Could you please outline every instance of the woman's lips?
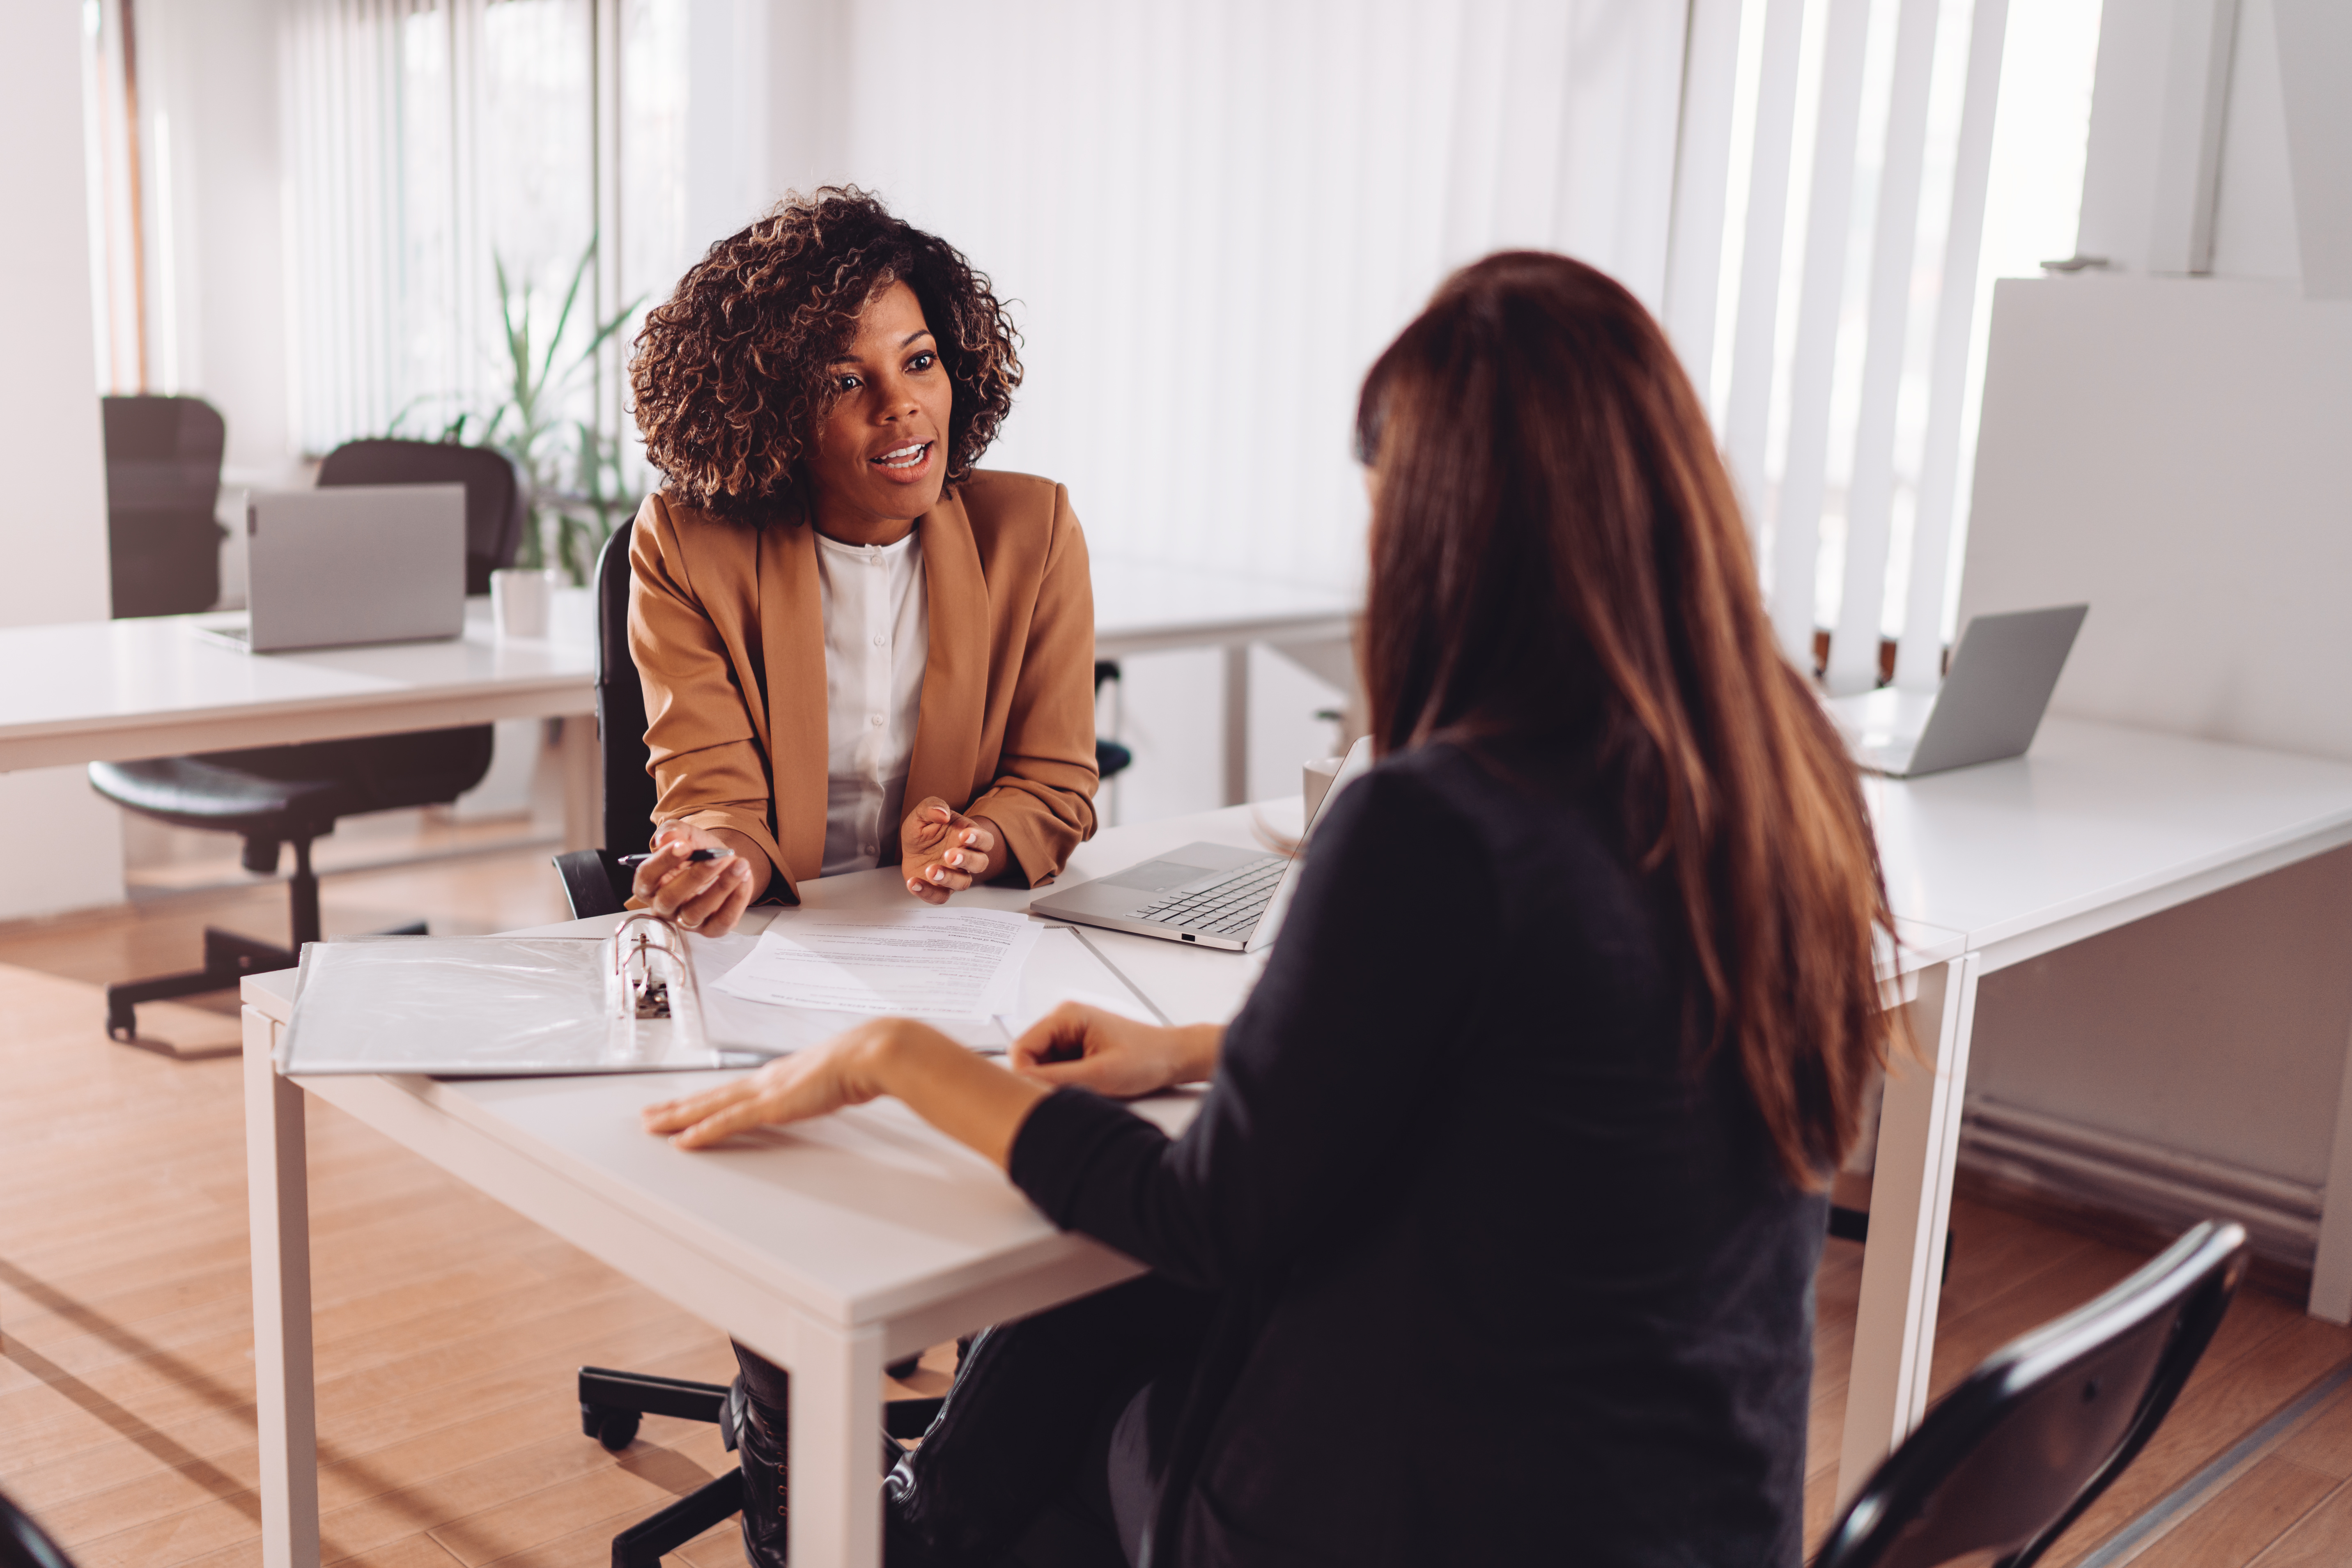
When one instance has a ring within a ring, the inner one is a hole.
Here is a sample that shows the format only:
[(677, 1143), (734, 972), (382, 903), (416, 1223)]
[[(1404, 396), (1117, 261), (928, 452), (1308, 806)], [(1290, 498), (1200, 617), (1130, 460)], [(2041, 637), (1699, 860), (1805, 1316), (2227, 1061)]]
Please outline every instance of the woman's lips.
[(868, 460), (869, 466), (894, 482), (908, 483), (923, 478), (930, 468), (936, 443), (931, 441), (908, 443)]

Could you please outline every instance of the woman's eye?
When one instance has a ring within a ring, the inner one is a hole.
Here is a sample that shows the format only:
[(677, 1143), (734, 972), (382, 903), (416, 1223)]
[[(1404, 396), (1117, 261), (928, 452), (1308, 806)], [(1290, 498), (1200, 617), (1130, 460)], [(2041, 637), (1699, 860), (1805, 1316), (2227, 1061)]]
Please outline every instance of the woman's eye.
[(930, 369), (936, 363), (936, 353), (926, 352), (913, 357), (908, 367), (910, 372), (919, 373)]
[(853, 390), (863, 384), (861, 378), (854, 374), (844, 374), (837, 378), (837, 387), (844, 391)]

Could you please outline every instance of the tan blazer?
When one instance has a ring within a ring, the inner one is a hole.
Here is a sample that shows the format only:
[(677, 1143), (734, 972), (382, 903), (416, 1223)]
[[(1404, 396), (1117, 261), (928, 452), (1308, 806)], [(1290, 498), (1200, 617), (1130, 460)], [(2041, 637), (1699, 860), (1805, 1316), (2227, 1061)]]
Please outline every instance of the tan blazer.
[[(761, 845), (782, 879), (772, 892), (820, 874), (828, 802), (826, 679), (814, 534), (805, 523), (749, 527), (655, 495), (646, 500), (634, 526), (629, 637), (646, 695), (650, 771), (657, 788), (654, 820), (735, 829)], [(1095, 828), (1093, 612), (1087, 546), (1063, 486), (1032, 476), (980, 470), (919, 521), (928, 601), (928, 654), (905, 801), (909, 806), (932, 795), (997, 823), (1030, 886), (1052, 877)], [(885, 855), (895, 860), (898, 839), (889, 832)]]

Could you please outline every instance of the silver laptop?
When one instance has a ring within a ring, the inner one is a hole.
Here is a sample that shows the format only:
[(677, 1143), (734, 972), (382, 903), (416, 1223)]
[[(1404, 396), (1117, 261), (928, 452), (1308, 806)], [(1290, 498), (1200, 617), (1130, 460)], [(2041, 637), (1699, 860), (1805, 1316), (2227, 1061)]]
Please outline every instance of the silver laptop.
[(1909, 778), (2021, 755), (2029, 749), (2088, 609), (2082, 604), (1974, 617), (1965, 628), (1940, 690), (1932, 694), (1885, 689), (1825, 700), (1824, 705), (1864, 768), (1894, 777)]
[(1272, 942), (1295, 888), (1298, 868), (1316, 827), (1341, 791), (1372, 766), (1369, 736), (1354, 743), (1307, 824), (1296, 856), (1196, 842), (1116, 874), (1058, 890), (1030, 903), (1030, 912), (1054, 919), (1232, 951), (1260, 951)]
[(341, 487), (252, 494), (247, 510), (247, 617), (244, 626), (207, 626), (206, 631), (261, 652), (452, 638), (462, 634), (464, 624), (466, 508), (462, 484)]

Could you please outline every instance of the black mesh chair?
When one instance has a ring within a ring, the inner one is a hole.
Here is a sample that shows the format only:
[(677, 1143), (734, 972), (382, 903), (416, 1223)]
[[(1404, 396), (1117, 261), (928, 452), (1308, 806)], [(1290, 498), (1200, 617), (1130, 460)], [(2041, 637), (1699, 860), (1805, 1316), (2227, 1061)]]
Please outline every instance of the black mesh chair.
[(1919, 1427), (1875, 1471), (1835, 1524), (1812, 1568), (1925, 1568), (1989, 1553), (1995, 1568), (2029, 1568), (2124, 1471), (2153, 1436), (2212, 1338), (2245, 1272), (2249, 1258), (2245, 1231), (2235, 1223), (2205, 1222), (2109, 1292), (1996, 1351), (1930, 1411)]
[[(245, 975), (294, 965), (303, 945), (320, 936), (318, 882), (311, 865), (311, 844), (346, 816), (451, 802), (481, 781), (490, 763), (494, 731), (480, 725), (89, 766), (92, 788), (125, 808), (172, 825), (241, 835), (243, 866), (257, 875), (275, 874), (284, 844), (294, 847), (294, 871), (289, 880), (290, 944), (284, 947), (215, 928), (205, 931), (202, 969), (108, 987), (108, 1032), (116, 1040), (137, 1045), (136, 1004), (231, 988)], [(524, 499), (513, 465), (497, 451), (433, 443), (371, 440), (336, 449), (320, 467), (320, 486), (462, 483), (467, 495), (467, 592), (486, 592), (491, 569), (509, 565), (520, 534)], [(422, 934), (421, 923), (397, 934)]]
[(101, 398), (110, 559), (111, 615), (117, 618), (201, 612), (213, 606), (220, 598), (219, 550), (225, 532), (215, 517), (225, 446), (225, 425), (220, 414), (198, 397), (135, 395)]

